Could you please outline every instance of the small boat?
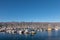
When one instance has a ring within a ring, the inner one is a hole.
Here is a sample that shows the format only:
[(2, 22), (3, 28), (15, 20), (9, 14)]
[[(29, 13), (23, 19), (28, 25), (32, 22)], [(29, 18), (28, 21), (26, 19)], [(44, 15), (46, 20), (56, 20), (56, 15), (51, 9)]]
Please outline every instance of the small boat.
[(59, 28), (55, 28), (56, 32), (58, 29)]
[(29, 34), (29, 32), (27, 28), (24, 32), (25, 34)]
[(19, 30), (18, 32), (19, 34), (23, 34), (25, 32), (23, 30)]
[(31, 34), (36, 34), (36, 32), (35, 31), (31, 31)]

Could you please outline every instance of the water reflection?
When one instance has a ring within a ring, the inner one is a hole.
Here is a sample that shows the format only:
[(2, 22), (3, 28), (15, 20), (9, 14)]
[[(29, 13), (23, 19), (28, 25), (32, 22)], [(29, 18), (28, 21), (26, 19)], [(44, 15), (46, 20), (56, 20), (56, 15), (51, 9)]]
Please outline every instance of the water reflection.
[(50, 31), (48, 31), (48, 36), (51, 36), (52, 34), (52, 32)]
[(60, 30), (56, 31), (44, 31), (40, 32), (42, 31), (35, 33), (37, 34), (24, 34), (12, 33), (0, 32), (0, 40), (5, 40), (3, 39), (8, 40), (60, 40)]

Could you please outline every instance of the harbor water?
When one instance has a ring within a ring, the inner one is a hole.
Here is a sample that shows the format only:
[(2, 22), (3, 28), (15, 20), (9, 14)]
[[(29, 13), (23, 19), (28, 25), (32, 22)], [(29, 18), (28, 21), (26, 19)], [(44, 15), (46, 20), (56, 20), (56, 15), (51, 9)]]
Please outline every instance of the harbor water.
[(36, 34), (23, 34), (13, 33), (15, 34), (10, 33), (0, 32), (0, 40), (60, 40), (60, 30), (56, 31), (41, 31), (43, 32), (39, 31), (41, 32), (36, 32)]

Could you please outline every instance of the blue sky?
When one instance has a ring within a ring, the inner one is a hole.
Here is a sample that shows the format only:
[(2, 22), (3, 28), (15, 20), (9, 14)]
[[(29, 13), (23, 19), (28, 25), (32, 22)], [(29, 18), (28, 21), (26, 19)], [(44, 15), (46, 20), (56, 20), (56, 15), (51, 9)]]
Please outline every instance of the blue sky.
[(11, 21), (19, 22), (23, 21), (28, 22), (32, 22), (30, 21), (35, 22), (60, 22), (60, 0), (0, 0), (0, 22), (13, 22)]

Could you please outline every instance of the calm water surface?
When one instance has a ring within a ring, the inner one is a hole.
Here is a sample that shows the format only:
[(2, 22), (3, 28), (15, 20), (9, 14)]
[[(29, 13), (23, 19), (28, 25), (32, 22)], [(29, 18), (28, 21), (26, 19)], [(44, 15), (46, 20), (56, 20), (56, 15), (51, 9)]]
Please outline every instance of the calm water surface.
[(1, 32), (0, 33), (0, 40), (60, 40), (60, 30), (58, 31), (50, 31), (46, 32), (48, 31), (38, 32), (37, 33), (33, 35), (34, 34), (12, 34)]

